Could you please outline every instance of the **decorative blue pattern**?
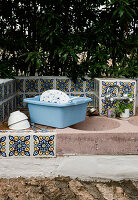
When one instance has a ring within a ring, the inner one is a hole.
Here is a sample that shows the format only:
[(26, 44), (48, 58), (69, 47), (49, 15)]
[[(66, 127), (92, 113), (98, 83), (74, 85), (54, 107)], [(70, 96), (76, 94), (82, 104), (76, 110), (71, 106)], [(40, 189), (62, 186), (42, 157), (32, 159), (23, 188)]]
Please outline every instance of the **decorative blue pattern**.
[(71, 90), (69, 91), (74, 92), (83, 92), (83, 81), (79, 79), (80, 80), (75, 81), (77, 82), (75, 84), (72, 80), (71, 83)]
[(55, 135), (47, 136), (41, 136), (33, 135), (34, 141), (34, 151), (33, 156), (39, 156), (37, 155), (41, 156), (45, 155), (46, 156), (55, 156), (55, 140), (54, 142)]
[(36, 79), (32, 80), (33, 79), (26, 79), (25, 82), (25, 92), (38, 92), (38, 81), (40, 80)]
[(8, 113), (9, 109), (8, 102), (5, 102), (4, 105), (4, 122), (8, 117)]
[(9, 156), (30, 156), (30, 135), (26, 136), (13, 136), (9, 135)]
[(24, 79), (17, 79), (16, 82), (16, 91), (19, 92), (24, 92), (23, 89), (23, 87)]
[(6, 136), (2, 136), (4, 137), (0, 137), (0, 156), (4, 157), (8, 156), (6, 154)]
[(16, 97), (16, 103), (17, 107), (19, 107), (23, 108), (23, 94), (19, 95), (19, 93)]
[(53, 87), (54, 79), (40, 79), (40, 92), (42, 92), (46, 90), (53, 89)]
[(4, 104), (0, 105), (0, 122), (3, 122), (3, 105)]
[(4, 89), (4, 84), (2, 84), (4, 83), (0, 84), (0, 101), (4, 100), (3, 99), (3, 89), (4, 91), (3, 87)]
[(66, 92), (69, 92), (69, 79), (56, 79), (56, 89), (59, 90)]
[(94, 81), (91, 79), (86, 79), (86, 85), (85, 92), (93, 92), (94, 90)]
[(5, 82), (4, 87), (4, 98), (5, 100), (8, 96), (8, 95), (7, 82), (6, 84)]

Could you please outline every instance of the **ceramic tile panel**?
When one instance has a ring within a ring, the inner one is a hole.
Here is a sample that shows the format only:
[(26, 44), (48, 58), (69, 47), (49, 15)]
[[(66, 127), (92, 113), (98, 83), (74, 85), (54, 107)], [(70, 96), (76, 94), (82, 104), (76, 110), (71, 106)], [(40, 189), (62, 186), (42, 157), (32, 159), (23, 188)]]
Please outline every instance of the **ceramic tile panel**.
[[(24, 85), (24, 79), (17, 79), (16, 82), (16, 91), (19, 92), (24, 92), (23, 83)], [(15, 86), (15, 82), (13, 87), (14, 88)], [(12, 90), (14, 91), (14, 89)]]
[(13, 98), (9, 100), (9, 114), (13, 112)]
[(6, 152), (6, 136), (0, 136), (0, 157), (7, 157)]
[(120, 93), (122, 97), (124, 94), (131, 94), (129, 93), (133, 94), (132, 97), (134, 97), (135, 91), (135, 87), (136, 83), (134, 82), (128, 82), (124, 81), (126, 82), (121, 81), (119, 82), (120, 86)]
[(11, 80), (9, 83), (8, 81), (8, 95), (9, 97), (13, 95), (12, 82)]
[(63, 91), (64, 92), (69, 92), (69, 79), (56, 79), (56, 89), (59, 90)]
[(39, 156), (39, 157), (41, 156), (45, 157), (44, 156), (48, 157), (55, 156), (55, 135), (45, 136), (41, 135), (37, 136), (39, 135), (33, 135), (33, 140), (34, 148), (33, 155), (34, 157)]
[(16, 101), (16, 97), (17, 96), (13, 97), (13, 111), (15, 111), (17, 107)]
[(40, 79), (40, 92), (43, 92), (47, 90), (52, 89), (54, 88), (53, 83), (54, 85), (54, 79)]
[(83, 92), (83, 81), (79, 79), (76, 81), (76, 82), (75, 84), (72, 80), (71, 83), (71, 88), (70, 92)]
[(41, 131), (39, 131), (36, 133), (35, 133), (31, 130), (26, 131), (26, 130), (15, 131), (13, 130), (0, 130), (0, 158), (4, 158), (5, 157), (10, 158), (19, 157), (17, 158), (28, 157), (55, 157), (56, 155), (56, 134), (55, 130), (46, 130), (45, 132)]
[(92, 101), (88, 103), (88, 106), (92, 107), (91, 106), (93, 107), (94, 105), (94, 95), (90, 93), (86, 93), (86, 97), (91, 98)]
[(26, 79), (25, 82), (25, 92), (34, 92), (38, 93), (39, 92), (38, 87), (38, 85), (39, 79)]
[[(135, 113), (136, 89), (136, 81), (131, 79), (107, 79), (97, 78), (94, 82), (98, 81), (99, 87), (99, 94), (100, 92), (99, 101), (100, 102), (99, 109), (99, 113), (102, 115), (107, 115), (107, 113), (108, 109), (112, 108), (116, 108), (116, 100), (115, 100), (112, 102), (109, 101), (105, 99), (106, 94), (109, 94), (111, 98), (112, 97), (117, 97), (119, 93), (122, 98), (125, 94), (132, 94), (133, 101), (132, 103), (132, 107), (130, 111), (130, 115), (134, 115)], [(127, 102), (120, 100), (120, 104), (121, 102), (124, 104)], [(96, 84), (93, 86), (95, 86)]]
[(9, 115), (9, 102), (7, 101), (5, 102), (4, 103), (4, 121), (6, 121)]
[(30, 135), (26, 136), (22, 136), (14, 135), (16, 136), (9, 135), (9, 154), (10, 158), (12, 156), (30, 156)]
[(4, 92), (4, 84), (2, 84), (4, 83), (0, 84), (0, 101), (4, 101), (3, 100), (4, 96), (3, 98)]
[(5, 100), (8, 96), (8, 84), (6, 83), (4, 83), (4, 98)]
[(16, 80), (11, 81), (13, 82), (13, 94), (17, 92), (16, 89)]
[(85, 92), (94, 92), (94, 80), (92, 79), (86, 79), (86, 81)]
[(118, 88), (114, 86), (117, 86), (117, 81), (102, 81), (102, 88), (101, 97), (105, 97), (105, 96), (107, 93), (108, 91), (108, 95), (109, 94), (114, 97), (116, 97), (118, 92)]
[(2, 123), (4, 121), (3, 114), (4, 113), (3, 104), (1, 104), (0, 107), (0, 123)]
[(16, 99), (16, 106), (19, 108), (23, 108), (24, 107), (23, 103), (23, 99), (24, 95), (22, 94), (17, 94)]

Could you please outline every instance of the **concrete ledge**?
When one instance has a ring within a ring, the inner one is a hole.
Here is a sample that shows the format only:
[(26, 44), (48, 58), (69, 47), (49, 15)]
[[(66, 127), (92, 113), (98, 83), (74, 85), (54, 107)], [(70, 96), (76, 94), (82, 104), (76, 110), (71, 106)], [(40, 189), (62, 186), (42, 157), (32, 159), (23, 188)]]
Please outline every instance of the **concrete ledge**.
[(0, 164), (1, 162), (0, 178), (14, 178), (22, 176), (23, 177), (46, 177), (69, 176), (72, 178), (78, 178), (82, 180), (99, 180), (97, 179), (111, 180), (109, 179), (116, 180), (129, 179), (138, 180), (138, 160), (137, 156), (71, 156), (67, 157), (62, 157), (43, 159), (37, 158), (27, 159), (29, 158), (11, 159), (1, 159)]

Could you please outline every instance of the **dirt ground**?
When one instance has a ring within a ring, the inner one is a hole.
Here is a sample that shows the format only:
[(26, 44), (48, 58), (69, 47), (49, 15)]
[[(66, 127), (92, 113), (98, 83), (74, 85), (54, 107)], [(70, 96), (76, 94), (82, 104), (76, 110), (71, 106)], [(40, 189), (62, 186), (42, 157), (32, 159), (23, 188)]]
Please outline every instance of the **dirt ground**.
[(113, 181), (107, 182), (87, 182), (78, 180), (74, 180), (68, 177), (58, 177), (53, 179), (45, 178), (32, 178), (28, 179), (22, 178), (21, 177), (17, 179), (0, 179), (0, 200), (138, 200), (138, 181), (125, 180), (118, 182)]

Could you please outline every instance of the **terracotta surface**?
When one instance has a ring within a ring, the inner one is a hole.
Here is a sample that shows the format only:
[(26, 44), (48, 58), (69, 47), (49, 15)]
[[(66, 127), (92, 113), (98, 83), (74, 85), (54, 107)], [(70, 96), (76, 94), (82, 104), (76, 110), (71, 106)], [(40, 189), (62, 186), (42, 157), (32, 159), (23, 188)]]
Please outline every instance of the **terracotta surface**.
[(117, 128), (121, 125), (120, 124), (119, 122), (108, 118), (96, 117), (87, 117), (86, 120), (80, 123), (76, 124), (70, 127), (72, 128), (80, 130), (91, 131), (101, 131), (110, 130), (116, 128)]

